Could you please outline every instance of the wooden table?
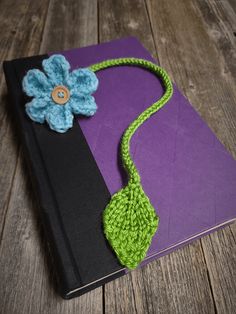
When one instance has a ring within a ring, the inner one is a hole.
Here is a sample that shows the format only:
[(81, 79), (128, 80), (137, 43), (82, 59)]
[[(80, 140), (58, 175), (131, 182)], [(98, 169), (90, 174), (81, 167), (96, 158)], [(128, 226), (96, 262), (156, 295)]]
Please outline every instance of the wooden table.
[[(236, 0), (118, 0), (67, 0), (62, 1), (48, 0), (35, 1), (19, 0), (0, 0), (0, 56), (2, 60), (94, 44), (125, 36), (132, 35), (137, 37), (168, 72), (199, 113), (231, 153), (236, 156)], [(236, 313), (236, 228), (235, 224), (202, 239), (104, 286), (73, 300), (65, 301), (55, 294), (53, 287), (54, 273), (46, 253), (47, 249), (26, 169), (19, 142), (7, 110), (6, 84), (2, 73), (0, 83), (1, 102), (0, 109), (0, 273), (0, 312), (5, 314), (26, 313), (57, 313), (165, 313)]]

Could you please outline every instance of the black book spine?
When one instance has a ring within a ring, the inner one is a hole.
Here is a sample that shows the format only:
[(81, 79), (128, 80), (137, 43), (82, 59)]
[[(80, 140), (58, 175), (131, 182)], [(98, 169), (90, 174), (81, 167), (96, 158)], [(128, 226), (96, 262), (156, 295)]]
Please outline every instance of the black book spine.
[[(51, 257), (53, 260), (53, 267), (56, 267), (58, 285), (56, 288), (65, 299), (68, 294), (71, 290), (76, 289), (82, 285), (78, 273), (73, 264), (73, 260), (69, 251), (66, 237), (55, 207), (57, 206), (56, 201), (53, 196), (53, 192), (51, 188), (49, 180), (47, 180), (47, 174), (35, 136), (32, 124), (27, 122), (22, 116), (24, 114), (22, 108), (22, 95), (20, 83), (16, 73), (13, 61), (3, 61), (3, 67), (7, 84), (10, 103), (14, 118), (14, 123), (15, 123), (23, 145), (23, 148), (30, 174), (33, 179), (34, 190), (36, 191), (36, 198), (40, 205), (40, 216), (48, 244)], [(45, 58), (45, 56), (37, 56), (41, 60)]]
[(111, 196), (84, 135), (76, 119), (72, 128), (64, 134), (54, 132), (45, 124), (36, 123), (30, 120), (25, 113), (25, 104), (31, 100), (22, 91), (22, 79), (29, 69), (36, 68), (42, 70), (42, 61), (49, 56), (43, 55), (28, 58), (6, 61), (3, 65), (10, 98), (11, 110), (15, 120), (21, 139), (35, 188), (40, 206), (39, 208), (42, 221), (50, 249), (58, 279), (58, 285), (57, 289), (64, 298), (70, 298), (82, 294), (115, 278), (125, 274), (125, 270), (119, 263), (115, 255), (105, 239), (102, 224), (102, 213)]

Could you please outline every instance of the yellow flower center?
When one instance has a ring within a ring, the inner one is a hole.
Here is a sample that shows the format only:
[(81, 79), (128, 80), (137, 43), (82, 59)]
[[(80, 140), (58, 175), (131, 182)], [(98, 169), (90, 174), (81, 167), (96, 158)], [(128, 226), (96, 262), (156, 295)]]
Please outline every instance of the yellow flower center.
[(70, 92), (67, 87), (61, 85), (57, 85), (53, 90), (51, 94), (53, 100), (56, 104), (63, 105), (68, 102), (68, 101), (70, 98)]

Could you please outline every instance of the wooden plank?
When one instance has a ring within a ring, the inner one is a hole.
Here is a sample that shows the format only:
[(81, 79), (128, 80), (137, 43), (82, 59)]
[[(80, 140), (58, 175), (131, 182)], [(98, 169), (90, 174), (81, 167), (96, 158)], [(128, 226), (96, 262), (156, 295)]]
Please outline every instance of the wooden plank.
[[(155, 1), (147, 0), (155, 41), (157, 45), (161, 64), (169, 71), (176, 82), (203, 118), (213, 130), (221, 141), (235, 157), (236, 153), (236, 113), (235, 104), (236, 100), (235, 81), (235, 40), (233, 40), (233, 30), (235, 26), (235, 12), (227, 1), (216, 1), (174, 2), (159, 1), (158, 6)], [(233, 313), (235, 309), (235, 298), (236, 288), (234, 279), (236, 262), (235, 257), (236, 250), (235, 239), (235, 224), (200, 240), (201, 241), (207, 265), (216, 308), (219, 313)]]
[[(236, 223), (221, 231), (208, 237), (202, 241), (203, 248), (208, 266), (217, 308), (219, 312), (230, 313), (236, 306), (236, 300), (235, 296), (236, 292), (236, 281), (231, 279), (236, 278)], [(236, 45), (235, 39), (236, 19), (236, 7), (235, 2), (220, 1), (198, 1), (196, 8), (204, 24), (208, 34), (211, 39), (215, 44), (225, 63), (225, 70), (227, 82), (233, 90), (235, 89), (236, 79), (236, 57), (235, 53)], [(236, 130), (232, 133), (229, 132), (228, 136), (233, 138), (234, 146), (229, 148), (234, 156), (236, 156)], [(225, 106), (225, 114), (229, 120), (234, 119), (226, 105)], [(236, 111), (234, 108), (234, 114)]]
[[(143, 276), (145, 281), (145, 287), (147, 291), (147, 303), (149, 306), (149, 313), (214, 313), (215, 311), (214, 305), (207, 277), (207, 271), (202, 250), (200, 248), (200, 241), (195, 241), (193, 244), (189, 245), (183, 249), (180, 249), (175, 252), (160, 259), (160, 261), (156, 261), (146, 268), (145, 267)], [(164, 296), (163, 300), (154, 288), (158, 285), (159, 289)], [(160, 271), (155, 271), (157, 263), (160, 263)]]
[[(44, 22), (47, 12), (48, 0), (36, 2), (30, 4), (28, 0), (18, 2), (11, 0), (5, 0), (0, 2), (0, 29), (2, 30), (0, 38), (0, 54), (1, 68), (2, 66), (2, 61), (36, 53), (38, 51), (42, 34)], [(10, 124), (11, 118), (7, 109), (8, 105), (7, 93), (4, 76), (1, 74), (0, 83), (0, 126), (1, 124), (0, 133), (0, 187), (0, 241), (4, 225), (6, 212), (8, 205), (15, 170), (18, 151), (18, 142)]]
[[(153, 262), (142, 269), (136, 270), (132, 272), (127, 276), (105, 285), (105, 312), (110, 313), (116, 312), (121, 313), (210, 313), (214, 313), (214, 306), (209, 283), (207, 276), (207, 270), (202, 250), (200, 241), (198, 241), (192, 246), (188, 246), (168, 256)], [(99, 2), (99, 37), (101, 41), (105, 41), (129, 35), (134, 35), (139, 38), (144, 45), (151, 51), (153, 56), (156, 56), (155, 44), (153, 40), (149, 19), (144, 2), (140, 0), (135, 2), (125, 0), (117, 2), (103, 0)]]
[(156, 52), (148, 17), (144, 1), (142, 0), (131, 1), (129, 0), (116, 1), (100, 0), (99, 3), (99, 41), (102, 42), (108, 41), (112, 39), (125, 37), (130, 36), (134, 36), (138, 38), (145, 46), (154, 57), (156, 57)]
[[(223, 75), (225, 73), (228, 79), (227, 83), (231, 85), (231, 89), (235, 86), (236, 80), (236, 56), (235, 52), (236, 46), (235, 36), (236, 24), (236, 12), (233, 8), (228, 1), (216, 1), (218, 0), (204, 1), (198, 0), (193, 8), (201, 20), (208, 35), (210, 39), (216, 46), (225, 63)], [(236, 3), (235, 6), (236, 9)]]
[(98, 39), (97, 18), (97, 0), (84, 1), (86, 0), (78, 1), (70, 1), (52, 1), (49, 8), (48, 17), (45, 26), (46, 31), (43, 37), (42, 44), (40, 48), (41, 53), (52, 51), (64, 50), (86, 46), (97, 43)]
[(210, 291), (210, 287), (207, 278), (207, 271), (202, 250), (201, 251), (200, 241), (197, 241), (193, 244), (187, 246), (166, 256), (152, 262), (145, 266), (130, 273), (126, 276), (118, 279), (113, 282), (106, 284), (105, 289), (105, 312), (110, 313), (197, 313), (215, 313), (214, 305)]
[[(225, 229), (217, 232), (209, 236), (202, 239), (202, 244), (207, 264), (216, 306), (218, 313), (234, 313), (236, 306), (236, 280), (235, 282), (236, 274), (236, 242), (235, 233), (233, 234), (231, 227), (226, 227)], [(236, 224), (234, 224), (235, 229)]]
[(137, 270), (111, 282), (105, 285), (104, 294), (105, 308), (105, 313), (118, 313), (122, 314), (131, 313), (147, 313), (147, 307), (144, 293), (142, 293), (142, 275), (141, 270)]
[[(22, 158), (20, 154), (16, 168), (14, 180), (8, 205), (7, 215), (5, 221), (2, 244), (0, 248), (1, 264), (0, 278), (1, 286), (0, 292), (1, 308), (1, 312), (5, 314), (36, 313), (101, 313), (103, 306), (102, 288), (99, 288), (83, 296), (69, 301), (65, 301), (55, 293), (54, 287), (55, 283), (55, 278), (50, 260), (48, 262), (46, 242), (44, 238), (35, 202), (32, 198), (32, 191), (29, 178), (27, 168), (22, 166)], [(64, 1), (59, 3), (53, 0), (50, 3), (48, 15), (41, 45), (40, 52), (45, 52), (51, 50), (61, 50), (97, 42), (97, 5), (96, 1)], [(27, 18), (30, 19), (31, 11), (27, 11)], [(35, 40), (28, 38), (28, 41)], [(28, 4), (30, 9), (32, 4)], [(85, 18), (89, 16), (89, 21)]]

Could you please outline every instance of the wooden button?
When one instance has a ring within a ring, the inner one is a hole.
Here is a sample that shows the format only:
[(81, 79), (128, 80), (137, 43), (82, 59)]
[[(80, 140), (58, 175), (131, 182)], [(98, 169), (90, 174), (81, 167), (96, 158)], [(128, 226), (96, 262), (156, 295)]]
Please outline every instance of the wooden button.
[(68, 101), (70, 97), (70, 93), (68, 89), (64, 86), (60, 85), (54, 88), (51, 95), (54, 102), (58, 104), (63, 105)]

